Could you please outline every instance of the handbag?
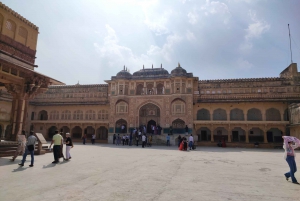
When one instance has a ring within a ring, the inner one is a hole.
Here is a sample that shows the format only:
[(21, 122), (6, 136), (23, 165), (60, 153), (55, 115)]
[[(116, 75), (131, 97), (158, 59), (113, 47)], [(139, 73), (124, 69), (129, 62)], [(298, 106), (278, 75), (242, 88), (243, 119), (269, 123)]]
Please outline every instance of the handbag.
[(34, 149), (34, 145), (28, 145), (27, 148), (29, 151), (33, 151)]

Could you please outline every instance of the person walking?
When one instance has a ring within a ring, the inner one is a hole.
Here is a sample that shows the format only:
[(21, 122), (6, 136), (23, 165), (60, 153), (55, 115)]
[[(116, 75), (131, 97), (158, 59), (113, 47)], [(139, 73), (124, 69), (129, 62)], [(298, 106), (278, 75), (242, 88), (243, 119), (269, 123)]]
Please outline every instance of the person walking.
[(23, 157), (24, 152), (25, 154), (26, 140), (26, 135), (25, 130), (22, 130), (22, 132), (19, 136), (18, 134), (18, 145), (17, 150), (16, 150), (14, 155), (11, 160), (12, 162), (15, 161), (15, 160), (20, 153)]
[(70, 151), (72, 147), (73, 149), (73, 145), (72, 140), (70, 136), (70, 133), (66, 133), (66, 160), (72, 159), (71, 158)]
[(92, 134), (92, 140), (91, 138), (92, 144), (95, 144), (95, 140), (96, 136), (95, 134)]
[(170, 135), (168, 133), (166, 138), (167, 142), (167, 146), (170, 146)]
[(146, 141), (146, 137), (144, 133), (142, 136), (142, 148), (146, 147), (145, 146)]
[(139, 137), (140, 136), (136, 135), (136, 146), (140, 145), (139, 144)]
[(125, 144), (125, 139), (126, 141), (125, 137), (126, 138), (124, 134), (123, 133), (122, 139), (123, 147)]
[(292, 182), (292, 183), (297, 184), (299, 184), (297, 180), (294, 175), (297, 170), (297, 168), (295, 160), (295, 153), (294, 149), (295, 149), (300, 146), (300, 140), (294, 137), (290, 136), (284, 136), (282, 137), (284, 142), (283, 147), (285, 151), (284, 156), (284, 157), (288, 164), (290, 169), (290, 171), (284, 174), (287, 181), (291, 176)]
[(114, 134), (113, 137), (113, 144), (115, 144), (116, 138), (116, 134)]
[(150, 135), (148, 141), (148, 146), (151, 147), (152, 145), (152, 135)]
[(85, 145), (87, 137), (85, 133), (82, 138), (83, 142), (84, 146)]
[(182, 141), (182, 138), (180, 134), (178, 137), (178, 146), (179, 148)]
[(51, 163), (55, 163), (54, 164), (59, 162), (60, 154), (61, 145), (63, 144), (63, 138), (59, 133), (57, 129), (55, 132), (55, 135), (53, 137), (50, 145), (49, 148), (51, 148), (52, 144), (54, 144), (53, 149), (54, 161)]
[(129, 138), (128, 133), (125, 137), (125, 145), (129, 145)]
[(192, 134), (189, 136), (189, 147), (191, 151), (193, 146), (194, 140)]
[(24, 155), (23, 153), (23, 158), (20, 164), (18, 165), (23, 166), (24, 166), (25, 161), (28, 154), (29, 152), (31, 156), (31, 165), (30, 163), (29, 167), (33, 167), (34, 165), (34, 155), (35, 143), (37, 142), (37, 138), (34, 136), (34, 132), (32, 131), (30, 131), (30, 136), (28, 137), (26, 147)]

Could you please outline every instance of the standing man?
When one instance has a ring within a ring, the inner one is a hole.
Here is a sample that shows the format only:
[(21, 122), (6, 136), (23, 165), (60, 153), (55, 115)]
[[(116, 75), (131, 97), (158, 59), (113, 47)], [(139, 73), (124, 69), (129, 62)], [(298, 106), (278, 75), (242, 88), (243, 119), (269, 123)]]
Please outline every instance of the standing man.
[(191, 151), (193, 146), (194, 140), (192, 134), (189, 136), (189, 145)]
[(170, 135), (168, 134), (166, 138), (167, 142), (167, 146), (170, 146)]
[(92, 134), (92, 144), (95, 144), (95, 136), (96, 138), (95, 134)]
[(146, 141), (146, 137), (144, 133), (142, 136), (142, 148), (144, 148)]
[(24, 155), (23, 153), (23, 158), (20, 164), (18, 165), (23, 166), (24, 166), (24, 163), (28, 154), (29, 152), (31, 156), (31, 165), (30, 163), (29, 167), (33, 167), (34, 165), (34, 153), (35, 143), (37, 142), (37, 138), (34, 136), (34, 132), (32, 131), (30, 131), (30, 135), (27, 140), (26, 149)]
[(188, 126), (186, 124), (185, 130), (185, 134), (188, 135)]
[(87, 136), (86, 135), (85, 133), (83, 137), (82, 138), (84, 146), (85, 145)]
[(133, 133), (130, 133), (129, 140), (129, 146), (132, 146)]
[(18, 135), (18, 146), (16, 151), (14, 155), (11, 160), (12, 161), (14, 161), (19, 154), (21, 153), (22, 157), (25, 152), (26, 142), (26, 135), (25, 130), (22, 130), (22, 134), (20, 135)]
[(63, 137), (59, 134), (58, 130), (56, 130), (51, 143), (49, 147), (50, 149), (53, 143), (54, 144), (53, 149), (54, 161), (51, 163), (55, 163), (54, 164), (59, 162), (60, 154), (61, 145), (63, 144)]
[(116, 138), (116, 134), (114, 134), (113, 137), (113, 144), (115, 144)]

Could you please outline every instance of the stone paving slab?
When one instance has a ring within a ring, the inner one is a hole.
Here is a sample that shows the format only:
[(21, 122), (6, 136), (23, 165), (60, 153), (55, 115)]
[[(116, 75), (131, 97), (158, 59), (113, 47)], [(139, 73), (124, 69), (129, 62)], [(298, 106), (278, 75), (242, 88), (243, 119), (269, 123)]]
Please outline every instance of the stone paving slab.
[[(146, 200), (171, 201), (179, 200), (210, 201), (222, 200), (243, 201), (262, 200), (283, 201), (300, 200), (300, 185), (296, 185), (286, 181), (283, 174), (288, 171), (288, 166), (283, 157), (283, 150), (249, 149), (233, 148), (201, 147), (194, 151), (183, 152), (174, 147), (165, 147), (161, 146), (148, 148), (108, 145), (86, 145), (76, 144), (71, 151), (72, 159), (67, 162), (61, 162), (55, 165), (51, 163), (53, 159), (52, 153), (35, 156), (35, 163), (33, 168), (27, 167), (30, 163), (29, 155), (24, 167), (18, 167), (21, 157), (17, 158), (15, 162), (10, 162), (8, 157), (0, 159), (0, 200), (6, 201), (20, 200), (24, 201), (47, 200), (86, 200), (123, 201), (127, 200), (134, 201)], [(299, 169), (300, 163), (300, 153), (298, 152), (297, 164)], [(296, 172), (296, 177), (300, 182), (300, 173)]]

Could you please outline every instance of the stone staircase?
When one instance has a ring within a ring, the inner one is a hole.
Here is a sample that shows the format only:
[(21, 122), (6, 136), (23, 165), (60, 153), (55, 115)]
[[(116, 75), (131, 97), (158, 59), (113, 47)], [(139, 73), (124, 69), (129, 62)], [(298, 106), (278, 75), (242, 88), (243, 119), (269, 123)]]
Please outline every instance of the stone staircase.
[[(18, 146), (18, 143), (13, 141), (1, 141), (0, 144), (0, 157), (8, 157), (13, 156)], [(52, 152), (52, 149), (51, 151), (49, 150), (48, 145), (43, 145), (42, 148), (43, 152), (48, 153)], [(35, 155), (38, 155), (38, 144), (36, 144), (35, 147)]]

